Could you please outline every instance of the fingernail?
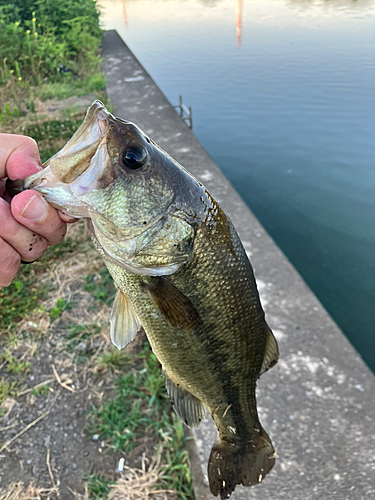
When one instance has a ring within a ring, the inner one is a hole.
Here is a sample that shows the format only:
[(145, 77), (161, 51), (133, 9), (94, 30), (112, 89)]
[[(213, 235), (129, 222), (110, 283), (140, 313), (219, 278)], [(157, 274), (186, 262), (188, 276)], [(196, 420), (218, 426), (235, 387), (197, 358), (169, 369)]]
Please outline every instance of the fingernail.
[(23, 209), (21, 215), (27, 219), (37, 221), (44, 218), (47, 214), (48, 206), (45, 200), (37, 195), (34, 195), (28, 202)]

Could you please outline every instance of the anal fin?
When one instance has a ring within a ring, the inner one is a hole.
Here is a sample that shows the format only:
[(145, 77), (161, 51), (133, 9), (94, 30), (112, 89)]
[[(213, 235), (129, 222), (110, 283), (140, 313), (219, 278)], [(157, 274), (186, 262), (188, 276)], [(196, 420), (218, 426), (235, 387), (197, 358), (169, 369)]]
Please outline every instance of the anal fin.
[(169, 378), (167, 374), (165, 374), (165, 384), (171, 402), (176, 413), (183, 422), (189, 427), (199, 427), (199, 426), (205, 415), (205, 409), (202, 403), (189, 392), (183, 389)]
[(134, 339), (141, 326), (139, 319), (132, 305), (125, 295), (118, 289), (112, 308), (110, 319), (110, 334), (112, 343), (119, 349), (124, 348), (128, 343)]
[(266, 324), (266, 333), (267, 337), (264, 357), (260, 373), (261, 376), (265, 372), (271, 368), (277, 363), (279, 356), (279, 351), (277, 342), (270, 328)]

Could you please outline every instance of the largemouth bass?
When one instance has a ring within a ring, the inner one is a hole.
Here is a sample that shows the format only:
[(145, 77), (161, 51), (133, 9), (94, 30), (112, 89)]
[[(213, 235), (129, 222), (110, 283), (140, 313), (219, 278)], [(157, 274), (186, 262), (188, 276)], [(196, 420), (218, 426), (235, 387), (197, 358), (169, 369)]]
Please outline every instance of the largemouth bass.
[(208, 409), (218, 429), (218, 439), (212, 449), (208, 464), (209, 485), (213, 495), (228, 499), (238, 483), (247, 486), (258, 484), (273, 467), (276, 454), (269, 437), (260, 424), (256, 403), (256, 382), (260, 375), (275, 364), (278, 358), (278, 345), (265, 319), (251, 265), (231, 221), (205, 187), (135, 125), (111, 115), (99, 101), (95, 101), (88, 111), (84, 122), (64, 148), (44, 164), (43, 170), (23, 180), (10, 183), (12, 193), (35, 188), (53, 206), (72, 216), (88, 218), (93, 240), (116, 284), (117, 292), (110, 317), (112, 342), (121, 350), (143, 326), (153, 351), (164, 369), (167, 390), (175, 411), (186, 425), (198, 427)]

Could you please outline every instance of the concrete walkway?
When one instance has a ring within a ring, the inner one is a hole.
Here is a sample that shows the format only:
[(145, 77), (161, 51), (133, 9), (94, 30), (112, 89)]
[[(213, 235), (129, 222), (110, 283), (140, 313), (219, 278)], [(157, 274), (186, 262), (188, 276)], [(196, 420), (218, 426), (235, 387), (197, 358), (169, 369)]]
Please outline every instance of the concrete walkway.
[[(178, 116), (166, 98), (115, 31), (107, 31), (103, 43), (103, 68), (108, 80), (107, 89), (116, 115), (137, 124), (163, 148), (200, 179), (229, 215), (237, 229), (253, 265), (267, 319), (279, 342), (280, 358), (278, 365), (261, 377), (258, 386), (258, 408), (261, 422), (273, 440), (279, 458), (273, 470), (260, 485), (253, 488), (237, 487), (232, 500), (248, 499), (271, 500), (350, 499), (354, 500), (375, 499), (375, 378), (343, 334), (299, 275), (262, 227), (192, 133)], [(207, 487), (206, 469), (208, 457), (217, 432), (211, 420), (207, 419), (198, 431), (194, 432), (196, 448), (192, 447), (191, 458), (197, 500), (212, 498)]]

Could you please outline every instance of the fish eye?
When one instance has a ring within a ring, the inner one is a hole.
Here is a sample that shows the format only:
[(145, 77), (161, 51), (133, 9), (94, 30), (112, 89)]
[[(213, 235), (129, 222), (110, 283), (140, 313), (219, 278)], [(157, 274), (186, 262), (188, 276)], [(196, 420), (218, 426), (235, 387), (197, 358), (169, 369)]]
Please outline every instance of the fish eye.
[(147, 152), (144, 148), (140, 147), (129, 147), (123, 151), (122, 156), (122, 163), (127, 167), (133, 170), (136, 170), (142, 167), (145, 163), (147, 159)]

